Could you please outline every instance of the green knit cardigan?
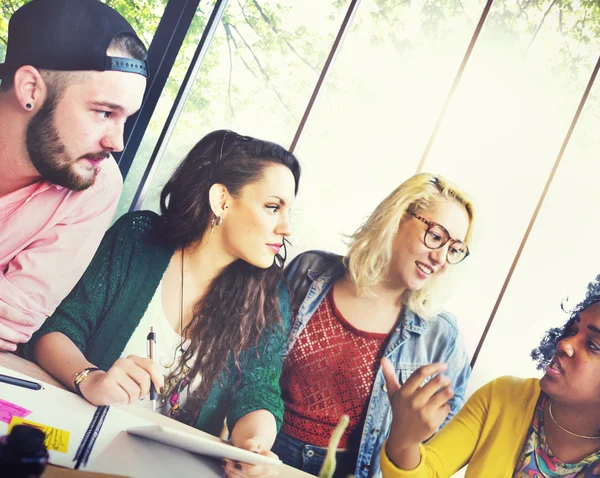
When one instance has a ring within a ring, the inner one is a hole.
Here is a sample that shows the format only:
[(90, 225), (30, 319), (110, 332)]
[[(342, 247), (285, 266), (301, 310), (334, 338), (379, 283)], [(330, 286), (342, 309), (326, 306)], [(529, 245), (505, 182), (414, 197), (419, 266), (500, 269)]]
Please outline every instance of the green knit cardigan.
[[(26, 358), (33, 360), (32, 347), (44, 334), (57, 331), (67, 335), (83, 353), (89, 361), (105, 371), (118, 359), (143, 316), (160, 282), (174, 252), (173, 248), (166, 245), (159, 232), (160, 216), (150, 211), (143, 211), (125, 214), (107, 231), (92, 261), (77, 285), (22, 350)], [(278, 292), (279, 305), (283, 326), (264, 334), (258, 346), (247, 349), (240, 354), (239, 361), (242, 372), (240, 378), (231, 356), (227, 363), (229, 372), (221, 374), (221, 384), (216, 380), (209, 395), (197, 418), (196, 427), (214, 435), (220, 434), (226, 417), (230, 431), (241, 417), (255, 410), (264, 409), (272, 413), (276, 420), (278, 431), (282, 423), (283, 407), (279, 386), (282, 364), (282, 355), (290, 323), (290, 299), (287, 287), (281, 283)]]

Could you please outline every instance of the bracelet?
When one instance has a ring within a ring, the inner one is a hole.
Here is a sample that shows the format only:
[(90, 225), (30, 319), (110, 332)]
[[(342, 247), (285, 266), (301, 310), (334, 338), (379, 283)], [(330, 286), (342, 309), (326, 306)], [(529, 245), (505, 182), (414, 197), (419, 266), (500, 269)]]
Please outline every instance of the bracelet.
[(79, 371), (75, 373), (73, 383), (75, 388), (78, 395), (83, 396), (80, 389), (80, 385), (87, 377), (90, 373), (96, 371), (100, 371), (101, 369), (94, 367), (90, 367)]

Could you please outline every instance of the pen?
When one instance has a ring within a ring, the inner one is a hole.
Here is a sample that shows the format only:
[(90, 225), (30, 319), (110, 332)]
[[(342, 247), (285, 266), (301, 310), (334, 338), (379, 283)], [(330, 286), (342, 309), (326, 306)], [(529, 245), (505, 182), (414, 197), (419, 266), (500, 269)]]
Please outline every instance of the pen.
[[(153, 362), (155, 358), (156, 334), (154, 331), (152, 325), (150, 331), (147, 337), (147, 347), (148, 359), (149, 357)], [(151, 381), (150, 395), (150, 399), (152, 403), (152, 410), (155, 411), (156, 409), (157, 392), (153, 382)]]
[(0, 382), (25, 388), (33, 390), (40, 390), (43, 388), (41, 384), (31, 381), (9, 376), (0, 374)]

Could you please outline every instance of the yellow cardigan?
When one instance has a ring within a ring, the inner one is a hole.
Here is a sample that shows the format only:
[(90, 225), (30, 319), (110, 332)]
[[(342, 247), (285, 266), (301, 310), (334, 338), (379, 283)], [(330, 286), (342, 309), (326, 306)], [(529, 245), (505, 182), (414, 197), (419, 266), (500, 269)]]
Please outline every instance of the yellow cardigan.
[(515, 467), (533, 415), (540, 392), (539, 379), (526, 379), (506, 376), (494, 380), (477, 390), (455, 417), (425, 445), (421, 447), (421, 461), (417, 468), (409, 471), (399, 470), (387, 457), (384, 444), (381, 453), (381, 469), (384, 478), (433, 477), (449, 477), (468, 464), (465, 478), (512, 478)]

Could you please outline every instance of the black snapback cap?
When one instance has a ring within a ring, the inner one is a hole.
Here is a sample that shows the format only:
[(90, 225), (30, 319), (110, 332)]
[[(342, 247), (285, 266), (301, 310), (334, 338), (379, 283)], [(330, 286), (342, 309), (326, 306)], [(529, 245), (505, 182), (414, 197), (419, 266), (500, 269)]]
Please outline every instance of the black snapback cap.
[(138, 38), (130, 24), (116, 11), (99, 0), (33, 0), (17, 10), (12, 16), (9, 22), (6, 62), (0, 65), (0, 79), (12, 74), (21, 66), (30, 65), (40, 69), (71, 71), (95, 70), (100, 71), (112, 70), (136, 73), (148, 77), (148, 70), (146, 62), (133, 59), (107, 56), (106, 52), (112, 40), (120, 33), (130, 34)]

